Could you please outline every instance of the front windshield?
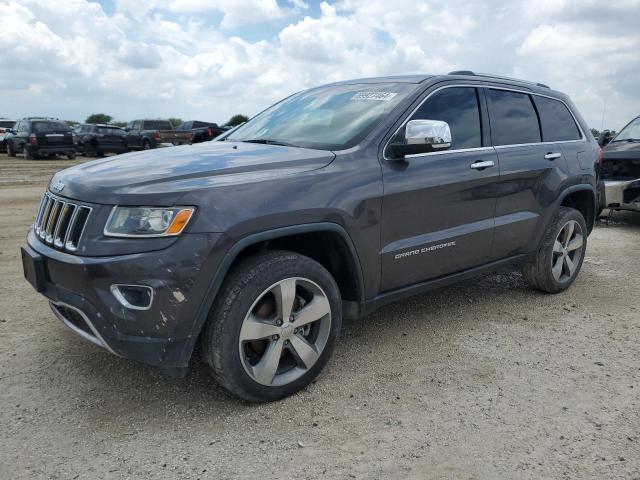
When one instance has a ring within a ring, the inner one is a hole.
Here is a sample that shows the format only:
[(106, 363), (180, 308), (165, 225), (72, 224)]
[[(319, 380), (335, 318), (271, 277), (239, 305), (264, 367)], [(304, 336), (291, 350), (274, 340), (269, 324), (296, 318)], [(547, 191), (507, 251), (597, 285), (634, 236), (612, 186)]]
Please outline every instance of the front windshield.
[(625, 141), (640, 141), (640, 116), (630, 123), (615, 137), (614, 142)]
[(339, 150), (351, 148), (363, 139), (375, 126), (379, 120), (397, 106), (416, 86), (412, 84), (389, 83), (377, 84), (347, 84), (321, 87), (299, 93), (272, 106), (226, 137), (230, 141), (252, 141), (258, 143), (272, 143), (327, 150)]

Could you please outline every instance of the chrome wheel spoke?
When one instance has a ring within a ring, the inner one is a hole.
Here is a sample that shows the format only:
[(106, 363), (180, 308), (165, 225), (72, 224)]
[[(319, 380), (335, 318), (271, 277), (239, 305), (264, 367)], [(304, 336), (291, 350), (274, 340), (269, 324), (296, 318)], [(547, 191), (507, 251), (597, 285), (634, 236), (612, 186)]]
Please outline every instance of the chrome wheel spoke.
[(270, 342), (260, 361), (253, 367), (254, 376), (258, 382), (268, 385), (272, 383), (279, 365), (283, 346), (283, 339), (278, 339), (278, 340)]
[(277, 284), (273, 290), (276, 300), (279, 318), (286, 322), (292, 314), (296, 293), (296, 279), (291, 278), (282, 281)]
[(563, 262), (564, 264), (563, 256), (558, 256), (556, 260), (554, 265), (552, 267), (552, 273), (554, 277), (557, 281), (559, 281), (562, 274), (563, 268)]
[(248, 341), (264, 339), (280, 333), (280, 328), (273, 324), (261, 320), (253, 315), (249, 315), (242, 324), (240, 335), (240, 341)]
[(573, 251), (578, 249), (582, 247), (584, 242), (583, 241), (583, 236), (580, 234), (576, 234), (574, 238), (570, 240), (567, 246), (567, 250), (569, 251)]
[(317, 321), (330, 313), (330, 305), (327, 298), (322, 295), (314, 295), (312, 301), (299, 311), (295, 316), (295, 325), (299, 327)]
[(562, 253), (563, 249), (563, 245), (562, 244), (559, 240), (555, 240), (553, 248), (553, 252), (556, 253)]
[(318, 359), (319, 355), (313, 347), (302, 337), (294, 334), (290, 339), (290, 345), (294, 354), (307, 369), (312, 367)]
[(564, 257), (564, 265), (565, 263), (567, 269), (567, 273), (569, 277), (573, 275), (574, 272), (576, 267), (575, 264), (571, 258), (568, 255)]

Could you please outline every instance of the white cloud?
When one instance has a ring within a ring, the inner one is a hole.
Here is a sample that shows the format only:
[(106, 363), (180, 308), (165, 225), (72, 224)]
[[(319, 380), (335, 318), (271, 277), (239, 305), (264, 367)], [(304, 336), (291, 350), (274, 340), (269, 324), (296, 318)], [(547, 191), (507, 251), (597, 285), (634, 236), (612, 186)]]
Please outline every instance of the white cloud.
[[(336, 80), (366, 76), (418, 73), (443, 73), (458, 68), (520, 77), (546, 83), (571, 95), (591, 125), (600, 128), (604, 97), (608, 104), (605, 125), (617, 129), (640, 112), (640, 56), (640, 35), (636, 24), (640, 14), (640, 0), (622, 0), (604, 8), (594, 0), (552, 0), (484, 3), (456, 0), (445, 3), (420, 0), (395, 0), (392, 7), (384, 0), (345, 0), (321, 4), (318, 10), (301, 0), (150, 0), (145, 2), (118, 0), (115, 14), (106, 14), (100, 5), (82, 0), (0, 2), (0, 95), (3, 100), (3, 117), (43, 114), (81, 120), (91, 113), (103, 111), (123, 120), (147, 116), (176, 116), (223, 122), (236, 112), (252, 114), (296, 90)], [(251, 40), (242, 37), (249, 27), (253, 29)]]

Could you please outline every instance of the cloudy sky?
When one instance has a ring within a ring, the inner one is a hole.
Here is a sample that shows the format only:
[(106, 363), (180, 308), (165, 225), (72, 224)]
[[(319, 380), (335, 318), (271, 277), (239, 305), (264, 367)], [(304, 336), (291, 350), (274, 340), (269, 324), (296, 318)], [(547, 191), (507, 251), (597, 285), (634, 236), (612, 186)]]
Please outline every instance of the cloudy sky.
[(15, 2), (0, 0), (0, 117), (46, 115), (81, 121), (91, 113), (105, 112), (120, 120), (147, 117), (176, 117), (224, 122), (234, 113), (252, 115), (282, 97), (305, 88), (335, 80), (391, 74), (444, 73), (459, 68), (541, 81), (571, 95), (590, 125), (600, 130), (605, 102), (604, 127), (618, 129), (640, 112), (640, 0), (520, 0), (483, 2), (470, 0), (349, 0), (318, 2), (309, 0), (109, 0), (94, 2), (83, 0), (22, 0)]

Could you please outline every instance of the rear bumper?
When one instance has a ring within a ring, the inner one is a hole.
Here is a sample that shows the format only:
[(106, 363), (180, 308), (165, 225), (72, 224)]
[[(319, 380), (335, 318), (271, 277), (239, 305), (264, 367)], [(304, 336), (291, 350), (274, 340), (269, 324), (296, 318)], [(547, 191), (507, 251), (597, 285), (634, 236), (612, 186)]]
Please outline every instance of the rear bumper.
[(75, 153), (76, 149), (76, 145), (58, 145), (52, 146), (46, 145), (25, 145), (25, 149), (29, 151), (34, 153), (51, 154), (55, 154), (59, 153), (62, 154), (66, 154)]
[(604, 180), (602, 183), (604, 201), (603, 204), (604, 208), (610, 208), (620, 210), (640, 211), (640, 178), (633, 180)]
[[(218, 255), (212, 252), (221, 234), (184, 234), (170, 247), (160, 251), (111, 257), (83, 257), (56, 250), (43, 243), (30, 231), (24, 249), (32, 256), (39, 257), (42, 262), (43, 280), (39, 290), (49, 301), (54, 314), (64, 325), (83, 338), (119, 356), (156, 366), (172, 369), (187, 368), (200, 328), (202, 315), (208, 313), (200, 311), (217, 265)], [(111, 285), (139, 285), (153, 288), (154, 294), (150, 308), (143, 310), (126, 308), (112, 292)]]

